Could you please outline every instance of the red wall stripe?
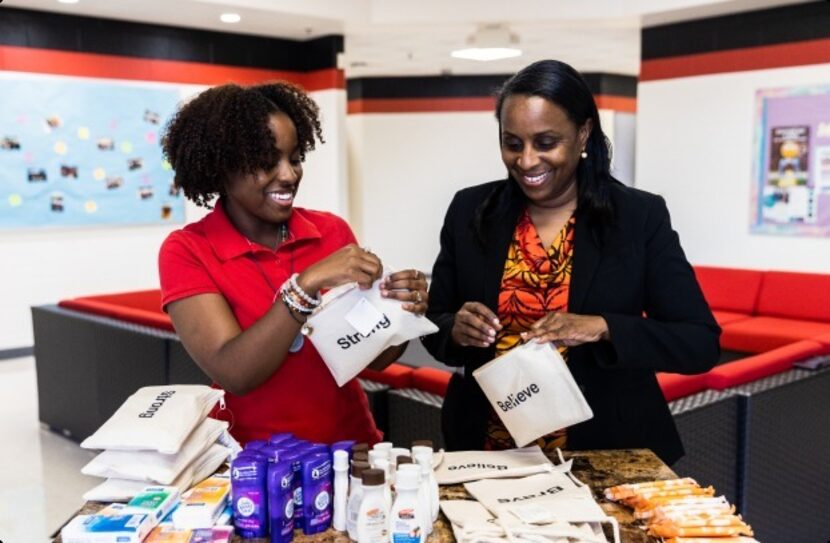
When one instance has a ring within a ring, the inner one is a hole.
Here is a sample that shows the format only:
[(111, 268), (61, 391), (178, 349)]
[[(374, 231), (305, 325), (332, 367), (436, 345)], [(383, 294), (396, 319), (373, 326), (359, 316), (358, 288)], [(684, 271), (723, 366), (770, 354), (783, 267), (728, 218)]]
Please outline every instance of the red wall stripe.
[(641, 65), (640, 82), (711, 74), (787, 67), (803, 65), (830, 63), (830, 39), (821, 39), (775, 45), (763, 46), (648, 60), (644, 60)]
[(426, 112), (453, 112), (476, 111), (494, 111), (495, 99), (491, 97), (441, 97), (439, 98), (407, 98), (403, 99), (395, 98), (389, 99), (381, 98), (350, 100), (348, 104), (348, 114), (373, 113), (403, 113)]
[[(426, 98), (386, 99), (378, 98), (349, 100), (348, 105), (348, 114), (385, 113), (451, 112), (468, 112), (472, 111), (485, 112), (493, 112), (495, 108), (495, 99), (491, 97), (441, 97), (437, 98)], [(605, 95), (596, 95), (595, 99), (599, 108), (627, 112), (636, 112), (636, 98)]]
[(73, 76), (193, 84), (213, 85), (231, 82), (250, 84), (276, 79), (289, 81), (299, 85), (308, 91), (345, 88), (345, 79), (343, 71), (334, 68), (307, 72), (284, 71), (190, 62), (135, 58), (118, 56), (10, 46), (0, 46), (0, 70)]
[(595, 99), (598, 109), (606, 109), (628, 113), (636, 113), (637, 107), (637, 99), (634, 97), (629, 97), (610, 95), (595, 95)]

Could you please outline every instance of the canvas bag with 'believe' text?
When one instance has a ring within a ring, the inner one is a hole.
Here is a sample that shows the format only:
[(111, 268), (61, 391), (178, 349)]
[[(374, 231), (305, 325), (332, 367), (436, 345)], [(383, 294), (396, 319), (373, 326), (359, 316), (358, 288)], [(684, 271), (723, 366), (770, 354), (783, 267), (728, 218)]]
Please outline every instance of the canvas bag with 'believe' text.
[(593, 414), (561, 355), (550, 343), (531, 342), (515, 348), (475, 370), (473, 374), (488, 400), (517, 445), (521, 447), (545, 435), (592, 418)]

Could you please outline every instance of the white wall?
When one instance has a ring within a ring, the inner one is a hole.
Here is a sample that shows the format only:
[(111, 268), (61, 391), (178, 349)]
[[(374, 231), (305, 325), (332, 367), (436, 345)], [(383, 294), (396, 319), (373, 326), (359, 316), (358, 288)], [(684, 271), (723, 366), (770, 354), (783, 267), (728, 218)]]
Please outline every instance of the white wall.
[[(183, 225), (161, 225), (157, 226), (68, 228), (36, 230), (0, 231), (0, 350), (33, 345), (30, 312), (30, 306), (55, 303), (64, 298), (113, 292), (158, 288), (157, 260), (158, 248), (169, 232)], [(344, 130), (345, 124), (345, 91), (341, 89), (310, 93), (320, 106), (326, 143), (308, 155), (303, 183), (298, 199), (298, 205), (331, 211), (346, 216), (347, 204)], [(188, 203), (186, 207), (187, 222), (198, 220), (206, 211)], [(181, 86), (183, 97), (205, 87), (197, 86)]]
[[(430, 273), (439, 248), (439, 233), (446, 210), (455, 192), (465, 187), (505, 177), (505, 169), (500, 157), (497, 122), (491, 112), (442, 112), (438, 113), (356, 114), (347, 116), (347, 140), (352, 224), (362, 244), (368, 246), (386, 262), (399, 269), (413, 266)], [(613, 146), (616, 113), (610, 110), (600, 110), (601, 122)], [(625, 154), (633, 156), (633, 150), (623, 141), (614, 152), (620, 164), (626, 165)]]
[(386, 263), (397, 269), (416, 267), (430, 274), (439, 246), (439, 234), (445, 213), (454, 193), (462, 188), (505, 177), (505, 169), (500, 157), (496, 119), (490, 112), (364, 114), (348, 115), (347, 123), (352, 225), (362, 245), (370, 247)]
[(691, 262), (698, 264), (766, 269), (830, 272), (830, 238), (815, 238), (750, 234), (750, 218), (755, 119), (755, 92), (760, 89), (830, 83), (830, 64), (781, 69), (763, 70), (674, 79), (641, 83), (638, 89), (638, 114), (636, 157), (638, 187), (663, 195), (667, 200), (675, 228)]

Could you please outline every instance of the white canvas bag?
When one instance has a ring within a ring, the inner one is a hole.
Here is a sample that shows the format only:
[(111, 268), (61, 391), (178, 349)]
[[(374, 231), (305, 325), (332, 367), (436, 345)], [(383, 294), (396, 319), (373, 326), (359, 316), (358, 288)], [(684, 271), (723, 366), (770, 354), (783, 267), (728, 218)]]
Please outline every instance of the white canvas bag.
[(592, 418), (593, 414), (561, 356), (551, 344), (531, 342), (518, 347), (478, 368), (473, 374), (493, 408), (518, 446), (523, 446), (545, 435)]
[[(565, 472), (550, 472), (517, 479), (498, 479), (477, 481), (464, 484), (465, 489), (479, 502), (492, 513), (499, 517), (515, 506), (546, 502), (563, 498), (572, 499), (586, 499), (601, 512), (593, 499), (589, 488)], [(580, 519), (561, 519), (565, 520), (582, 520)]]
[(561, 528), (564, 523), (571, 525), (570, 529), (585, 531), (584, 540), (606, 541), (602, 533), (601, 523), (611, 524), (615, 542), (620, 540), (618, 522), (606, 514), (595, 500), (589, 488), (578, 480), (568, 471), (557, 471), (516, 479), (483, 480), (464, 484), (465, 489), (484, 507), (496, 517), (507, 522), (500, 523), (505, 529), (514, 533), (520, 533), (529, 526), (536, 526), (543, 530), (552, 530), (557, 524)]
[(82, 474), (100, 477), (124, 479), (169, 485), (180, 475), (182, 471), (207, 450), (220, 436), (222, 432), (228, 428), (228, 423), (207, 417), (188, 437), (178, 454), (169, 455), (151, 451), (129, 451), (107, 450), (101, 453), (81, 469)]
[(327, 292), (323, 297), (321, 305), (306, 322), (310, 330), (308, 337), (328, 367), (338, 386), (342, 386), (358, 375), (363, 370), (385, 349), (412, 339), (437, 332), (438, 328), (428, 318), (403, 310), (401, 301), (383, 298), (380, 293), (380, 284), (382, 280), (378, 280), (367, 290), (360, 289), (356, 284), (349, 284)]
[[(191, 464), (185, 468), (173, 482), (171, 486), (177, 487), (182, 493), (215, 473), (231, 454), (231, 450), (217, 443), (213, 445)], [(115, 478), (110, 478), (87, 492), (82, 497), (88, 501), (113, 502), (127, 502), (140, 493), (147, 486), (147, 482)]]
[(519, 477), (538, 473), (542, 473), (555, 468), (539, 447), (535, 445), (527, 448), (496, 451), (464, 451), (444, 452), (442, 462), (435, 470), (435, 476), (439, 485), (447, 485), (492, 478)]
[(167, 385), (145, 387), (141, 388), (127, 399), (122, 405), (96, 432), (81, 443), (82, 447), (88, 449), (134, 450), (151, 450), (166, 454), (176, 454), (196, 426), (205, 419), (212, 408), (224, 395), (224, 391), (201, 385)]

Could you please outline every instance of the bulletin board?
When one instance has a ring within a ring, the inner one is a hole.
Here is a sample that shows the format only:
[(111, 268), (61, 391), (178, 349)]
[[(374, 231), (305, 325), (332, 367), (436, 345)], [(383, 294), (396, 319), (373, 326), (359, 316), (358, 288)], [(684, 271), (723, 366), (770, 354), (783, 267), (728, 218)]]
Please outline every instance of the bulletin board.
[(106, 80), (87, 80), (57, 77), (41, 78), (5, 74), (0, 83), (0, 229), (83, 226), (90, 225), (125, 225), (184, 222), (184, 203), (182, 194), (173, 186), (173, 171), (163, 158), (159, 140), (161, 131), (180, 101), (180, 90), (172, 86), (156, 86)]
[(804, 236), (830, 236), (830, 85), (757, 91), (756, 100), (756, 119), (754, 172), (751, 232), (762, 233)]

